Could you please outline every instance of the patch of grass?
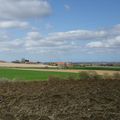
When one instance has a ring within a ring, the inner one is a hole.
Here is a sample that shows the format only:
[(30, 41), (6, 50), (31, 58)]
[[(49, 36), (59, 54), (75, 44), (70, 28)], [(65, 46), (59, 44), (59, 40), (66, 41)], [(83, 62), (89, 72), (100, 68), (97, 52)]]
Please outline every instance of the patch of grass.
[(79, 79), (82, 80), (99, 80), (103, 79), (103, 76), (98, 74), (94, 71), (86, 72), (82, 71), (84, 72), (80, 72), (79, 75)]
[(106, 75), (100, 75), (93, 71), (86, 72), (74, 73), (61, 72), (45, 71), (40, 71), (24, 70), (13, 69), (7, 68), (0, 68), (0, 82), (3, 81), (31, 81), (48, 80), (104, 80), (102, 79), (107, 80), (120, 80), (120, 74), (118, 73), (116, 73), (112, 75), (104, 74)]
[(120, 73), (114, 73), (112, 76), (113, 79), (120, 80)]
[(115, 73), (112, 75), (106, 74), (100, 75), (95, 72), (96, 71), (91, 71), (89, 72), (80, 72), (79, 75), (79, 79), (82, 80), (120, 80), (120, 73)]
[(77, 73), (73, 73), (59, 72), (41, 71), (37, 71), (25, 70), (21, 70), (6, 68), (0, 68), (0, 78), (3, 78), (12, 80), (16, 81), (15, 80), (27, 81), (38, 80), (48, 80), (49, 76), (53, 76), (62, 78), (66, 78), (71, 75), (74, 76), (78, 75)]

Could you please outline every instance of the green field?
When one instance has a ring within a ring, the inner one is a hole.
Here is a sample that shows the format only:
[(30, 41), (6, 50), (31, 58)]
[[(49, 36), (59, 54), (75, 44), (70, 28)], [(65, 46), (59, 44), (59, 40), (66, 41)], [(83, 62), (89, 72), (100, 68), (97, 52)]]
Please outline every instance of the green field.
[[(73, 69), (74, 70), (98, 70), (111, 71), (120, 71), (120, 66), (84, 66), (84, 67), (77, 65), (74, 66), (65, 68), (61, 68), (62, 71), (62, 69), (67, 70), (65, 69), (69, 70)], [(48, 68), (34, 67), (29, 67), (29, 69), (58, 69), (60, 68)], [(23, 67), (23, 69), (28, 69), (27, 67)], [(17, 68), (17, 67), (16, 66), (16, 68)]]
[(120, 71), (120, 66), (113, 67), (109, 66), (94, 66), (96, 67), (89, 66), (91, 67), (88, 66), (84, 67), (78, 66), (74, 66), (67, 69), (71, 69), (84, 70), (103, 70), (116, 71)]
[(52, 76), (64, 78), (66, 78), (72, 75), (72, 76), (76, 76), (77, 74), (78, 73), (73, 73), (59, 72), (53, 72), (39, 71), (22, 70), (19, 70), (7, 68), (0, 68), (0, 78), (2, 79), (17, 80), (22, 80), (20, 81), (24, 80), (22, 81), (35, 80), (48, 80), (49, 77)]

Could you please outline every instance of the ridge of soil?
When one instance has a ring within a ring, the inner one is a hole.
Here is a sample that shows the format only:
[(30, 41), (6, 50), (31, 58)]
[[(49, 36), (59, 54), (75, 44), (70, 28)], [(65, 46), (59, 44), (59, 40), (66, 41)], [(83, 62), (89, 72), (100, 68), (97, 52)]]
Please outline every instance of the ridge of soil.
[(75, 80), (68, 80), (64, 81), (56, 80), (58, 81), (51, 80), (53, 81), (28, 82), (4, 82), (0, 82), (0, 120), (120, 120), (120, 81), (118, 80), (83, 80), (79, 81)]

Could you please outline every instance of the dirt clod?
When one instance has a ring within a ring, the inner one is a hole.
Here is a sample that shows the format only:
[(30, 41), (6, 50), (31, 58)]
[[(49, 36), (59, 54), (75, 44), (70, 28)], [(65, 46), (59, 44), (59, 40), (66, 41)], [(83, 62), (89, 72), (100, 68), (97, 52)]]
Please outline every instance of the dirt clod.
[(120, 120), (120, 81), (118, 80), (84, 80), (80, 81), (74, 80), (65, 80), (67, 81), (60, 80), (56, 81), (52, 80), (54, 81), (31, 82), (25, 82), (27, 83), (21, 82), (17, 83), (17, 82), (0, 83), (0, 120)]

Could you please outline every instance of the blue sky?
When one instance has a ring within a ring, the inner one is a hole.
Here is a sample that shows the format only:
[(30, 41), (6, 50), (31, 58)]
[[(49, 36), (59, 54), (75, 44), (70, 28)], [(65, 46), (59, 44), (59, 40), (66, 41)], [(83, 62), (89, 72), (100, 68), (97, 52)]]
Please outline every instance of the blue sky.
[(120, 0), (91, 0), (93, 1), (87, 0), (18, 0), (0, 0), (0, 60), (5, 60), (10, 61), (12, 60), (24, 58), (36, 61), (96, 61), (120, 61), (120, 13), (119, 15), (120, 7)]

